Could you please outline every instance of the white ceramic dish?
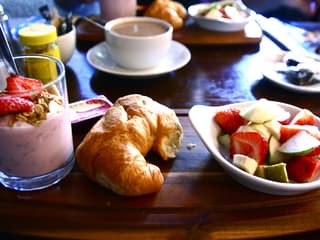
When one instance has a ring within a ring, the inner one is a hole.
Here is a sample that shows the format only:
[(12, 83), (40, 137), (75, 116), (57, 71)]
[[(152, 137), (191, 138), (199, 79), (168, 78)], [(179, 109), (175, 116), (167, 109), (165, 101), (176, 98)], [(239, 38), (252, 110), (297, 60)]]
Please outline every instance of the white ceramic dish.
[(57, 43), (59, 47), (61, 56), (61, 60), (65, 63), (72, 57), (74, 50), (76, 46), (76, 27), (74, 26), (72, 26), (72, 30), (69, 32), (60, 36), (58, 36)]
[[(320, 187), (320, 179), (307, 183), (282, 183), (269, 180), (254, 176), (249, 174), (233, 165), (230, 160), (229, 153), (218, 144), (217, 137), (220, 132), (220, 128), (214, 123), (213, 118), (217, 111), (230, 107), (243, 108), (253, 103), (254, 102), (244, 102), (240, 103), (214, 107), (215, 106), (209, 106), (197, 105), (191, 108), (189, 112), (189, 117), (194, 128), (201, 139), (207, 148), (212, 154), (221, 167), (233, 178), (241, 184), (249, 188), (257, 191), (275, 195), (295, 195), (304, 193), (316, 189)], [(275, 102), (280, 106), (294, 115), (301, 109), (299, 108), (285, 103)], [(317, 116), (317, 125), (320, 126), (320, 120)]]
[(277, 72), (277, 69), (283, 68), (286, 64), (282, 62), (283, 57), (285, 53), (286, 52), (280, 52), (280, 53), (274, 56), (266, 57), (263, 64), (262, 74), (268, 79), (279, 86), (284, 88), (288, 90), (303, 93), (319, 93), (320, 91), (320, 83), (312, 84), (313, 85), (300, 86), (292, 83), (287, 80), (283, 74)]
[(155, 76), (167, 73), (181, 68), (189, 62), (191, 58), (191, 54), (187, 47), (180, 43), (175, 41), (172, 41), (167, 57), (158, 65), (152, 68), (140, 70), (136, 70), (124, 68), (116, 64), (111, 57), (106, 43), (102, 42), (96, 45), (90, 49), (87, 53), (87, 59), (90, 64), (97, 69), (101, 71), (113, 74), (118, 75), (129, 77), (143, 77), (141, 78)]
[[(255, 15), (254, 11), (241, 5), (241, 7), (239, 4), (239, 8), (243, 7), (242, 11), (247, 12), (245, 13), (249, 16), (243, 20), (239, 21), (235, 21), (230, 19), (221, 19), (223, 18), (217, 19), (209, 18), (204, 16), (200, 16), (199, 13), (203, 10), (208, 8), (212, 3), (202, 3), (198, 4), (192, 5), (188, 7), (188, 12), (189, 16), (191, 16), (200, 27), (209, 30), (225, 32), (232, 32), (239, 31), (243, 30), (246, 25), (253, 19)], [(228, 0), (224, 0), (226, 1), (221, 1), (221, 3), (231, 2), (235, 2), (236, 1)]]

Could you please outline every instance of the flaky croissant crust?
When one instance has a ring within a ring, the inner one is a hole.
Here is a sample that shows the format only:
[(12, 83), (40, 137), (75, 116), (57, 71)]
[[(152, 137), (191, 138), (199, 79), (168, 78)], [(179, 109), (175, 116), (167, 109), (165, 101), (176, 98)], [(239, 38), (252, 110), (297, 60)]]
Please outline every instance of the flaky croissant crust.
[(180, 123), (174, 111), (145, 96), (135, 94), (119, 98), (115, 103), (105, 114), (92, 128), (85, 137), (76, 150), (76, 156), (79, 167), (93, 180), (121, 195), (132, 196), (142, 195), (159, 192), (164, 180), (160, 169), (156, 166), (147, 162), (144, 157), (151, 149), (156, 152), (165, 160), (175, 157), (180, 147), (183, 135), (183, 131)]
[(145, 16), (154, 17), (159, 18), (168, 22), (172, 25), (174, 29), (178, 29), (182, 27), (184, 23), (184, 21), (187, 17), (187, 12), (184, 6), (180, 3), (176, 1), (168, 0), (154, 0), (147, 9), (145, 13)]

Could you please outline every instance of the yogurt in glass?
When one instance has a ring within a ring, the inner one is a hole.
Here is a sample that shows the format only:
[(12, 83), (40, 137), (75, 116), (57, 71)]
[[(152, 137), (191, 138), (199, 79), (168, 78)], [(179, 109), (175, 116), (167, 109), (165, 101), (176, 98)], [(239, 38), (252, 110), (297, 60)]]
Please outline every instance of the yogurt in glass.
[(46, 79), (42, 90), (49, 98), (46, 111), (40, 120), (31, 118), (31, 122), (28, 120), (24, 121), (24, 115), (21, 116), (17, 113), (0, 116), (0, 182), (8, 188), (25, 191), (40, 189), (50, 186), (58, 182), (62, 179), (72, 170), (74, 163), (74, 154), (71, 125), (68, 109), (68, 100), (65, 79), (65, 73), (63, 64), (58, 60), (50, 57), (38, 56), (24, 56), (16, 58), (16, 62), (23, 70), (23, 65), (26, 60), (33, 60), (50, 61), (57, 65), (58, 75), (55, 79), (49, 81)]

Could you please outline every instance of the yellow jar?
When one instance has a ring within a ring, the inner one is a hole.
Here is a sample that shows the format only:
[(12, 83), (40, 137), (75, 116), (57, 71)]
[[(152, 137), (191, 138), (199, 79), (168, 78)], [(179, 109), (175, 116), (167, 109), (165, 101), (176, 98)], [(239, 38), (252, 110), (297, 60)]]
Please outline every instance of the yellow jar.
[[(55, 26), (46, 24), (34, 24), (23, 28), (19, 30), (19, 36), (20, 42), (23, 47), (23, 52), (26, 54), (40, 54), (52, 56), (61, 59), (60, 55), (60, 51), (56, 41), (57, 39), (57, 31)], [(28, 76), (31, 77), (42, 80), (42, 81), (46, 82), (53, 79), (57, 76), (57, 70), (55, 65), (50, 62), (38, 60), (39, 61), (29, 60), (25, 66), (25, 70)]]

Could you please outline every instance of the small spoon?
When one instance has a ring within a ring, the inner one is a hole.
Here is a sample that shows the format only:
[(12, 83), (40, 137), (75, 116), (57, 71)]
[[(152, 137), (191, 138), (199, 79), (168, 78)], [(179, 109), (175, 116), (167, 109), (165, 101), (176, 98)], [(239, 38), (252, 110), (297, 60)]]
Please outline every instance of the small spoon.
[(11, 48), (8, 41), (6, 34), (1, 24), (0, 25), (0, 40), (2, 43), (1, 45), (0, 43), (1, 48), (1, 52), (3, 56), (4, 63), (5, 63), (8, 70), (9, 74), (18, 74), (19, 72), (15, 62), (14, 59)]
[(94, 21), (87, 17), (83, 16), (81, 18), (90, 23), (103, 30), (105, 30), (104, 26)]
[(60, 22), (58, 26), (58, 36), (65, 34), (71, 31), (72, 29), (72, 12), (69, 12), (67, 16), (60, 20)]

